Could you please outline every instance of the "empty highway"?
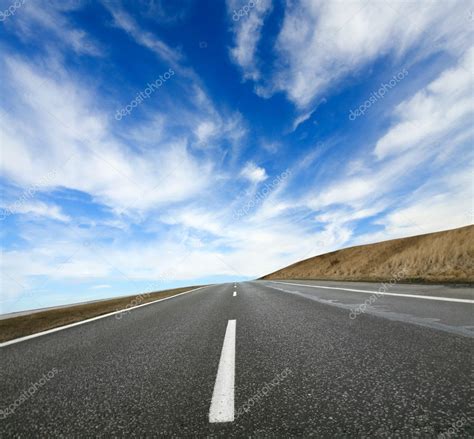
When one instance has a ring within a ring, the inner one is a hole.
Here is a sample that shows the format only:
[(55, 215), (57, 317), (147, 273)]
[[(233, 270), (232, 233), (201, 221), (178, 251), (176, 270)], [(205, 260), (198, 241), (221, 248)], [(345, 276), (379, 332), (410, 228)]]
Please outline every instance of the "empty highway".
[(392, 285), (380, 290), (380, 284), (337, 282), (255, 281), (205, 287), (170, 299), (138, 308), (119, 319), (114, 315), (16, 343), (4, 344), (0, 350), (1, 381), (0, 388), (0, 437), (404, 437), (435, 437), (455, 428), (459, 438), (474, 434), (469, 403), (472, 397), (473, 367), (473, 289), (440, 286)]

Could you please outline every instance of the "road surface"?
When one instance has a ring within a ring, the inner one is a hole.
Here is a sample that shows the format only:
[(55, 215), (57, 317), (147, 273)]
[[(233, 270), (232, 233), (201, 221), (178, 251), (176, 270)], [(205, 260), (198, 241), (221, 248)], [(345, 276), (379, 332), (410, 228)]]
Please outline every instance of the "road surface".
[(0, 348), (0, 437), (363, 437), (433, 437), (455, 433), (460, 438), (474, 434), (469, 401), (472, 396), (473, 296), (471, 289), (436, 286), (393, 285), (384, 291), (398, 295), (372, 295), (380, 289), (378, 284), (291, 281), (283, 283), (257, 281), (206, 287), (171, 299), (135, 309), (120, 319), (111, 316)]

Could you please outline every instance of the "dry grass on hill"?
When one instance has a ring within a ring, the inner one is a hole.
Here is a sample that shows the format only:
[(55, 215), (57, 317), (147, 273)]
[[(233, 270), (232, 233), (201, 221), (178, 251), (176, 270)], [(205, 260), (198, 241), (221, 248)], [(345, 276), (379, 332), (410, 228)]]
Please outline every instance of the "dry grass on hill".
[(397, 275), (401, 282), (454, 283), (474, 283), (474, 225), (456, 229), (393, 240), (367, 245), (356, 246), (317, 256), (296, 263), (265, 276), (261, 279), (304, 279), (362, 281), (381, 281), (388, 280)]

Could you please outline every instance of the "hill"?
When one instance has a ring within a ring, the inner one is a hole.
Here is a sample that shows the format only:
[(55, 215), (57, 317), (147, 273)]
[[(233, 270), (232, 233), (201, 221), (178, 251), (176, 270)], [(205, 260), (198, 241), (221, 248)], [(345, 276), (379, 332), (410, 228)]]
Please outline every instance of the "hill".
[(355, 281), (385, 281), (395, 277), (398, 281), (405, 282), (450, 283), (474, 283), (474, 226), (470, 225), (456, 229), (398, 239), (390, 240), (372, 244), (351, 247), (306, 259), (274, 272), (261, 278), (266, 280), (289, 279), (340, 280)]

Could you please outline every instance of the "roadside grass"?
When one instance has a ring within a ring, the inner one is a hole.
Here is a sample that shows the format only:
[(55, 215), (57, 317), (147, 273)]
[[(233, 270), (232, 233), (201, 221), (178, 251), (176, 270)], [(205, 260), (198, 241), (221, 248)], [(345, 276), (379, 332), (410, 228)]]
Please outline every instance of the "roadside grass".
[(68, 306), (60, 308), (34, 312), (30, 314), (13, 317), (0, 320), (0, 343), (13, 339), (29, 335), (73, 323), (112, 312), (123, 310), (132, 303), (139, 305), (160, 299), (168, 297), (197, 288), (197, 286), (190, 286), (145, 294), (144, 293), (136, 295), (117, 298), (91, 303)]
[(387, 281), (395, 275), (399, 275), (398, 281), (416, 283), (451, 283), (472, 284), (474, 280), (474, 226), (467, 226), (456, 229), (392, 240), (366, 245), (355, 246), (324, 254), (300, 261), (263, 277), (267, 280), (303, 279), (310, 280), (364, 281), (373, 282)]

